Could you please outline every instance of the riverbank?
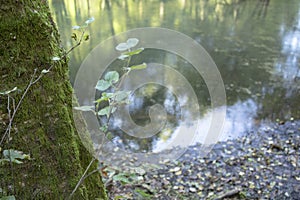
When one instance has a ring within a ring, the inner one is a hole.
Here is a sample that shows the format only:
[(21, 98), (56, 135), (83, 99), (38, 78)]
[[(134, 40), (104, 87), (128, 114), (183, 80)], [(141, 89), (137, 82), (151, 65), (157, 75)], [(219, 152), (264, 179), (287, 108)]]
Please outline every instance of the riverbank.
[(118, 197), (121, 199), (156, 199), (168, 200), (181, 199), (281, 199), (299, 199), (300, 195), (300, 121), (290, 121), (283, 124), (275, 124), (263, 128), (254, 133), (250, 133), (243, 137), (233, 140), (217, 143), (209, 154), (202, 158), (196, 153), (200, 151), (200, 146), (191, 146), (183, 156), (176, 161), (170, 161), (166, 163), (165, 167), (139, 175), (137, 180), (129, 184), (122, 184), (118, 181), (113, 181), (109, 186), (109, 192), (112, 199)]

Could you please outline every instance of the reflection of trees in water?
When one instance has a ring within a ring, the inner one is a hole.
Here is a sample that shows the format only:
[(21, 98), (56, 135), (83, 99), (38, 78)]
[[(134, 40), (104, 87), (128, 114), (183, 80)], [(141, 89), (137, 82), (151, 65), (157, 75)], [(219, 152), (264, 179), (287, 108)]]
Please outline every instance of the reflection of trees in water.
[[(116, 0), (89, 1), (90, 5), (86, 7), (84, 1), (65, 1), (58, 3), (54, 0), (50, 1), (55, 9), (55, 18), (61, 28), (61, 32), (64, 42), (68, 41), (71, 34), (70, 25), (80, 24), (93, 14), (96, 20), (91, 26), (91, 40), (88, 47), (81, 48), (73, 53), (71, 65), (75, 67), (71, 68), (72, 77), (84, 57), (95, 45), (111, 36), (133, 28), (148, 26), (174, 29), (188, 35), (204, 46), (218, 66), (226, 87), (228, 105), (234, 105), (238, 102), (253, 99), (258, 105), (258, 118), (269, 118), (273, 119), (287, 115), (299, 116), (299, 90), (291, 90), (290, 85), (299, 85), (299, 82), (283, 81), (284, 77), (292, 65), (296, 71), (291, 74), (299, 74), (299, 52), (287, 47), (286, 43), (291, 43), (291, 48), (295, 37), (299, 42), (299, 1), (295, 0), (286, 1), (278, 0), (258, 0), (254, 1), (234, 0), (220, 0), (216, 1), (196, 0), (187, 1), (175, 0), (161, 1), (157, 0), (151, 1), (142, 0), (138, 1)], [(201, 113), (205, 113), (210, 104), (209, 95), (204, 81), (180, 58), (173, 59), (164, 52), (147, 50), (143, 53), (144, 57), (138, 57), (133, 59), (132, 63), (150, 62), (165, 63), (182, 73), (192, 84), (200, 103)], [(76, 13), (72, 9), (72, 3), (76, 2)], [(282, 73), (282, 76), (274, 76), (274, 74)], [(291, 29), (295, 30), (288, 34)], [(143, 149), (147, 149), (145, 144)]]

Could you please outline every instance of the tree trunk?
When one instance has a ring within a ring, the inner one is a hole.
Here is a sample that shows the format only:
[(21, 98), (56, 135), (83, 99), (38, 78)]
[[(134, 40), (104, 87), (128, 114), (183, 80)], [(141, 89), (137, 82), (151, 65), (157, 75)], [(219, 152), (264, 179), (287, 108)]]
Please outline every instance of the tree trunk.
[[(66, 60), (52, 61), (52, 57), (56, 56), (61, 57), (64, 51), (60, 46), (59, 36), (55, 25), (52, 20), (47, 1), (43, 0), (0, 0), (0, 93), (16, 87), (21, 90), (12, 94), (14, 101), (19, 102), (36, 68), (38, 76), (42, 70), (54, 65), (51, 71), (30, 88), (22, 103), (13, 123), (12, 131), (10, 135), (10, 140), (6, 139), (0, 148), (1, 158), (4, 149), (15, 149), (31, 155), (31, 160), (27, 160), (20, 164), (6, 162), (0, 165), (0, 197), (6, 195), (15, 195), (17, 199), (64, 199), (68, 197), (80, 178), (92, 157), (83, 146), (76, 131), (72, 115), (72, 91), (68, 77), (68, 68)], [(74, 199), (107, 199), (100, 174), (98, 173), (86, 179), (74, 195)], [(0, 98), (0, 133), (1, 139), (8, 124), (7, 96), (3, 95)], [(95, 169), (96, 163), (89, 171)]]

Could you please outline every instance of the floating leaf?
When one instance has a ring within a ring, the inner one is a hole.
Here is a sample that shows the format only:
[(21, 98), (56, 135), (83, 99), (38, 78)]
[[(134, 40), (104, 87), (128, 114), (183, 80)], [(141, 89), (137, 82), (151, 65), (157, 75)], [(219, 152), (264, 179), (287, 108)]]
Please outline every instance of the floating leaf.
[(73, 30), (77, 30), (81, 28), (81, 27), (77, 25), (72, 27)]
[(143, 63), (143, 64), (131, 66), (130, 69), (133, 70), (138, 70), (147, 68), (147, 64), (145, 63)]
[(90, 24), (91, 23), (95, 20), (94, 17), (92, 17), (90, 18), (84, 22), (87, 24)]
[(115, 83), (118, 82), (119, 78), (119, 73), (115, 71), (111, 71), (107, 73), (106, 74), (104, 78), (105, 80), (111, 83)]
[(95, 87), (97, 90), (104, 91), (110, 87), (112, 85), (111, 82), (104, 80), (102, 80), (102, 79), (98, 81), (96, 87)]
[(137, 45), (139, 41), (137, 38), (129, 38), (126, 43), (128, 44), (126, 45), (130, 48), (131, 48)]
[(102, 116), (105, 115), (106, 115), (108, 118), (110, 114), (115, 112), (116, 111), (116, 107), (108, 106), (105, 107), (99, 111), (98, 110), (98, 115)]
[(75, 110), (84, 111), (93, 111), (94, 106), (82, 106), (78, 107), (74, 107)]
[(9, 150), (5, 150), (3, 151), (3, 155), (6, 161), (10, 161), (17, 164), (22, 164), (23, 162), (19, 160), (21, 160), (28, 159), (29, 161), (30, 157), (28, 154), (24, 154), (23, 152), (11, 149)]

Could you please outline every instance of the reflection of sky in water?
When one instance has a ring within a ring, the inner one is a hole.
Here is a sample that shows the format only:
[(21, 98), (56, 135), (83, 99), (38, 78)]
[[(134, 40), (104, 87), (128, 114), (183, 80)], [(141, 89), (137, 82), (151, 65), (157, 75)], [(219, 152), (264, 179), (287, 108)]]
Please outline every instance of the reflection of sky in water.
[(282, 49), (281, 53), (285, 56), (285, 60), (284, 61), (280, 61), (275, 65), (275, 69), (279, 72), (286, 81), (289, 81), (295, 79), (295, 78), (300, 76), (299, 71), (299, 66), (300, 44), (300, 10), (298, 13), (297, 21), (292, 29), (293, 30), (290, 30), (285, 33), (285, 29), (282, 25), (281, 30), (282, 35), (283, 33), (282, 42)]
[[(238, 101), (233, 105), (227, 107), (227, 113), (225, 121), (223, 125), (223, 131), (220, 135), (219, 141), (222, 141), (240, 136), (244, 133), (251, 129), (254, 125), (257, 107), (256, 103), (253, 100), (249, 99), (245, 101)], [(207, 134), (211, 124), (212, 116), (212, 112), (210, 111), (205, 114), (205, 115), (198, 119), (198, 130), (193, 136), (194, 138), (191, 144), (204, 143)], [(188, 131), (192, 130), (188, 128), (191, 125), (185, 125), (181, 124), (177, 127), (176, 127), (171, 136), (168, 140), (164, 141), (165, 140), (159, 140), (154, 144), (153, 151), (156, 152), (160, 151), (164, 149), (169, 145), (170, 145), (175, 138), (179, 138), (184, 139)], [(197, 121), (194, 121), (193, 124), (197, 124)], [(191, 131), (196, 131), (195, 129), (194, 129)]]

